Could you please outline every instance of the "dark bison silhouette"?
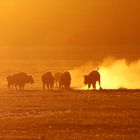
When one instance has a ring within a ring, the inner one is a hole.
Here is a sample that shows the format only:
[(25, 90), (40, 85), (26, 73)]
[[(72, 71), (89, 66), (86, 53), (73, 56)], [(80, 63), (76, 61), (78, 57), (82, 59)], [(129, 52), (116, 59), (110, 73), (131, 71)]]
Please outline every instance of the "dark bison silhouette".
[(95, 70), (91, 72), (90, 71), (89, 75), (85, 75), (84, 78), (84, 84), (89, 86), (87, 87), (90, 88), (92, 84), (92, 86), (95, 90), (96, 88), (96, 82), (98, 82), (100, 87), (100, 89), (102, 89), (101, 86), (101, 77), (99, 72)]
[(56, 87), (59, 87), (59, 84), (60, 78), (63, 73), (59, 72), (55, 73), (54, 74), (54, 79), (56, 80), (54, 80)]
[(48, 72), (46, 73), (41, 77), (43, 85), (43, 90), (45, 90), (45, 86), (47, 86), (48, 90), (52, 90), (54, 83), (54, 77), (52, 73), (53, 72)]
[(61, 76), (60, 78), (59, 85), (60, 88), (69, 88), (71, 83), (71, 76), (69, 72), (64, 72)]
[(15, 90), (24, 90), (25, 84), (30, 83), (32, 84), (33, 82), (34, 84), (34, 80), (32, 76), (30, 75), (25, 74), (27, 73), (21, 72), (19, 73), (17, 73), (11, 76), (8, 76), (7, 78), (8, 86), (7, 84), (8, 90), (12, 90), (13, 88), (13, 91), (15, 87)]

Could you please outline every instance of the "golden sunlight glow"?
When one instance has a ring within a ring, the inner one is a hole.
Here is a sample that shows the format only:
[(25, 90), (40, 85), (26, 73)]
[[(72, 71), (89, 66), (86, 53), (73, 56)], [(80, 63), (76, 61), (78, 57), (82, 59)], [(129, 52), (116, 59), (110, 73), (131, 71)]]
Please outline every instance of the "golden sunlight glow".
[(118, 0), (114, 1), (106, 0), (43, 0), (2, 0), (0, 6), (0, 59), (27, 59), (31, 58), (30, 55), (32, 52), (32, 59), (42, 59), (55, 58), (59, 57), (62, 59), (72, 58), (79, 59), (82, 57), (88, 60), (95, 60), (106, 57), (111, 55), (120, 56), (124, 56), (128, 58), (135, 58), (139, 57), (139, 37), (140, 25), (139, 27), (140, 19), (140, 11), (139, 4), (140, 6), (140, 1), (136, 0), (133, 2), (128, 0), (126, 1)]
[[(101, 75), (101, 85), (103, 89), (118, 89), (120, 88), (125, 89), (123, 88), (132, 89), (138, 89), (140, 84), (140, 80), (139, 82), (140, 77), (139, 73), (140, 69), (140, 60), (138, 61), (132, 62), (128, 64), (125, 59), (119, 60), (112, 60), (107, 59), (100, 65), (100, 69), (99, 71)], [(78, 68), (75, 68), (75, 69), (71, 71), (73, 78), (73, 87), (77, 87), (84, 90), (88, 89), (88, 87), (83, 84), (84, 79), (84, 75), (88, 74), (88, 73), (97, 68), (98, 67), (92, 64), (93, 63), (88, 63), (88, 64)], [(97, 89), (99, 89), (98, 82), (97, 84)]]
[[(101, 82), (102, 88), (139, 88), (140, 84), (139, 79), (140, 61), (134, 62), (132, 61), (140, 59), (140, 7), (140, 1), (138, 0), (98, 0), (32, 0), (2, 0), (0, 6), (0, 60), (8, 60), (12, 67), (19, 67), (13, 64), (15, 59), (17, 61), (35, 62), (39, 62), (34, 64), (36, 66), (44, 60), (47, 64), (50, 60), (54, 60), (51, 67), (55, 68), (57, 67), (55, 63), (56, 60), (61, 60), (62, 64), (58, 69), (58, 72), (62, 67), (68, 70), (75, 66), (79, 66), (81, 61), (84, 64), (91, 61), (93, 63), (88, 63), (87, 65), (70, 70), (72, 74), (72, 87), (87, 89), (83, 83), (83, 78), (85, 74), (87, 74), (93, 70), (97, 69), (98, 65), (93, 65), (102, 62), (102, 60), (110, 56), (120, 60), (113, 60), (108, 66), (106, 59), (103, 64), (100, 65)], [(127, 64), (127, 60), (131, 60), (131, 63)], [(69, 60), (73, 61), (71, 66)], [(65, 63), (62, 62), (64, 59)]]

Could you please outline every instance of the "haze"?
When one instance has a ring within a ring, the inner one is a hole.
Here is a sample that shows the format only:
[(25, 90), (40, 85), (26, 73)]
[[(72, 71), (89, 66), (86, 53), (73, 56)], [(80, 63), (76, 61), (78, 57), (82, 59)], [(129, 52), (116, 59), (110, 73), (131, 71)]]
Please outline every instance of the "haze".
[(108, 56), (113, 56), (117, 58), (134, 59), (139, 59), (140, 49), (139, 47), (140, 43), (140, 2), (137, 0), (111, 0), (66, 0), (25, 0), (21, 1), (17, 0), (5, 0), (1, 1), (0, 8), (0, 59), (46, 59), (77, 59), (90, 60), (95, 60), (102, 59)]

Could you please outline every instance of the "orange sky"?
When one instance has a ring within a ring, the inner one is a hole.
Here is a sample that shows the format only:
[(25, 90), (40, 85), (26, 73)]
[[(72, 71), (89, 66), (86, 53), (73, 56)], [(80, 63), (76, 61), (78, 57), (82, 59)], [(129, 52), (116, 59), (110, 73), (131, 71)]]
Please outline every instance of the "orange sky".
[(27, 58), (44, 59), (57, 59), (55, 58), (63, 59), (67, 59), (72, 58), (77, 59), (81, 59), (81, 58), (90, 60), (93, 59), (103, 58), (107, 56), (123, 57), (132, 59), (133, 58), (139, 58), (140, 50), (140, 0), (21, 0), (5, 0), (0, 2), (0, 59), (23, 59)]

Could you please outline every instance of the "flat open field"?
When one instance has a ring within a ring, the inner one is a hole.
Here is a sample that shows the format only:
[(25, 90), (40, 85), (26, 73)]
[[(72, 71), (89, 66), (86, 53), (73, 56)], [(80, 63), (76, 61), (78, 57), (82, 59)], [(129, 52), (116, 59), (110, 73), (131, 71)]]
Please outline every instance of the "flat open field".
[(120, 91), (115, 90), (97, 91), (58, 91), (21, 91), (12, 91), (0, 90), (0, 140), (77, 140), (108, 139), (119, 140), (124, 139), (129, 140), (140, 140), (140, 90)]

